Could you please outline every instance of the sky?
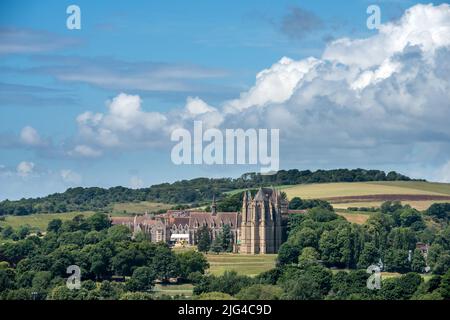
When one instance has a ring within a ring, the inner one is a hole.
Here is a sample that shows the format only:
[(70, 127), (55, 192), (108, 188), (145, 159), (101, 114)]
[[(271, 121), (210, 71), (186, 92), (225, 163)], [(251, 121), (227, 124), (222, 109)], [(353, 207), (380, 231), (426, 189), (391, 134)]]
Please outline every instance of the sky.
[[(205, 128), (230, 129), (280, 129), (280, 169), (307, 169), (358, 168), (394, 170), (413, 177), (442, 182), (450, 182), (450, 50), (450, 6), (441, 0), (432, 3), (403, 0), (385, 1), (352, 0), (344, 1), (45, 1), (3, 0), (0, 4), (0, 200), (42, 196), (77, 186), (110, 187), (120, 185), (133, 188), (146, 187), (154, 184), (198, 177), (236, 177), (246, 172), (259, 170), (258, 165), (176, 165), (171, 158), (171, 151), (176, 143), (170, 140), (172, 132), (179, 128), (191, 129), (195, 121), (203, 121)], [(66, 8), (76, 4), (80, 9), (81, 29), (68, 29)], [(380, 7), (381, 25), (375, 29), (368, 29), (369, 5)]]

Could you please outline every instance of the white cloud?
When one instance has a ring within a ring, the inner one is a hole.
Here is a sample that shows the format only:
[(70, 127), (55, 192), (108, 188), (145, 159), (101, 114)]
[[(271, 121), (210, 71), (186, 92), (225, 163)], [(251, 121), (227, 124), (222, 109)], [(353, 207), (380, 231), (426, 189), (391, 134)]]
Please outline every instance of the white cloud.
[[(296, 60), (284, 57), (270, 67), (257, 74), (255, 84), (238, 98), (224, 102), (215, 108), (198, 97), (188, 97), (184, 109), (164, 113), (143, 111), (141, 97), (121, 93), (110, 102), (106, 113), (87, 112), (77, 118), (83, 144), (105, 148), (139, 147), (161, 143), (168, 145), (171, 130), (176, 127), (192, 125), (193, 120), (203, 120), (205, 125), (227, 128), (279, 128), (282, 140), (281, 151), (282, 160), (295, 166), (361, 166), (390, 167), (394, 164), (401, 164), (411, 168), (424, 162), (441, 163), (448, 158), (450, 151), (450, 82), (448, 76), (450, 72), (450, 5), (417, 5), (407, 10), (401, 19), (383, 25), (377, 34), (363, 39), (339, 39), (328, 45), (321, 57)], [(440, 147), (426, 159), (416, 146), (427, 145)]]
[(409, 8), (398, 22), (385, 24), (381, 26), (377, 35), (364, 39), (351, 39), (345, 38), (334, 41), (327, 47), (323, 55), (324, 60), (334, 61), (348, 65), (354, 65), (364, 68), (368, 68), (381, 65), (386, 59), (390, 58), (396, 54), (403, 52), (407, 46), (413, 46), (417, 45), (428, 55), (432, 55), (436, 49), (450, 44), (450, 23), (449, 19), (450, 13), (450, 7), (446, 4), (435, 6), (431, 4), (425, 5), (420, 4)]
[(60, 175), (63, 181), (66, 183), (70, 185), (74, 185), (76, 186), (81, 184), (82, 180), (82, 179), (81, 175), (69, 169), (65, 169), (60, 171)]
[(98, 157), (102, 155), (102, 153), (100, 150), (96, 150), (89, 146), (85, 145), (76, 145), (73, 150), (72, 150), (67, 153), (71, 156), (78, 157), (95, 158)]
[(240, 98), (226, 102), (224, 110), (228, 113), (236, 113), (248, 108), (255, 106), (263, 106), (272, 103), (282, 103), (291, 97), (295, 88), (298, 84), (313, 68), (319, 64), (318, 60), (314, 58), (309, 58), (298, 62), (284, 56), (280, 61), (274, 64), (271, 68), (261, 71), (256, 77), (256, 83), (251, 89), (246, 92), (241, 93)]
[(36, 165), (32, 162), (23, 161), (18, 164), (16, 169), (17, 173), (20, 177), (26, 177), (30, 175), (32, 173), (35, 166)]
[(43, 142), (40, 137), (39, 134), (34, 128), (30, 126), (26, 126), (21, 130), (20, 137), (21, 142), (27, 145), (32, 146), (38, 146), (43, 144)]
[(108, 103), (107, 107), (108, 109), (107, 113), (98, 113), (86, 112), (78, 116), (77, 119), (81, 139), (102, 147), (127, 147), (130, 141), (146, 143), (152, 135), (158, 134), (163, 130), (167, 120), (166, 116), (158, 112), (148, 112), (143, 110), (141, 106), (142, 101), (139, 96), (121, 93)]

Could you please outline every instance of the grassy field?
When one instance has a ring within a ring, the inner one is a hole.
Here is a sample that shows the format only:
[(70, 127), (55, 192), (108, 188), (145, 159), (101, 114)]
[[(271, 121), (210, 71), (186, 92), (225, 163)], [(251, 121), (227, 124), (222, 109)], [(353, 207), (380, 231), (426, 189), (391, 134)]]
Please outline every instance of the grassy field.
[(233, 270), (240, 274), (250, 276), (255, 276), (263, 272), (271, 269), (275, 267), (276, 259), (276, 254), (264, 255), (253, 255), (231, 254), (222, 254), (218, 255), (214, 254), (207, 254), (207, 258), (210, 265), (209, 273), (216, 275), (220, 275), (227, 271), (231, 271)]
[(160, 210), (166, 210), (172, 207), (173, 205), (161, 203), (144, 201), (142, 202), (120, 203), (114, 204), (113, 209), (113, 215), (126, 215), (143, 214), (146, 212), (150, 213), (159, 211)]
[[(344, 183), (308, 184), (303, 185), (289, 186), (283, 186), (280, 189), (287, 193), (288, 198), (299, 197), (306, 199), (324, 199), (342, 197), (348, 197), (386, 195), (437, 196), (450, 196), (450, 184), (409, 181), (396, 181), (394, 182), (366, 182)], [(345, 209), (349, 207), (379, 207), (384, 200), (382, 199), (374, 201), (363, 201), (355, 199), (331, 199), (330, 201), (336, 209)], [(450, 202), (450, 200), (446, 201), (436, 200), (406, 200), (402, 203), (408, 204), (420, 210), (426, 210), (432, 203), (441, 202)]]
[(54, 219), (60, 219), (64, 221), (72, 219), (76, 216), (81, 214), (87, 217), (91, 216), (94, 212), (89, 211), (87, 212), (69, 212), (65, 213), (45, 214), (35, 214), (24, 216), (6, 216), (4, 221), (0, 221), (0, 226), (4, 227), (9, 225), (13, 227), (13, 228), (17, 228), (23, 225), (28, 225), (34, 228), (37, 228), (41, 231), (45, 231), (49, 222)]
[(364, 224), (370, 216), (370, 213), (364, 212), (353, 211), (349, 212), (345, 210), (336, 210), (336, 213), (341, 216), (342, 216), (348, 221), (352, 223), (359, 224)]
[(172, 297), (178, 295), (183, 295), (187, 297), (191, 297), (193, 294), (193, 285), (191, 284), (167, 284), (163, 285), (159, 284), (156, 284), (153, 290), (155, 295), (155, 296), (168, 295)]

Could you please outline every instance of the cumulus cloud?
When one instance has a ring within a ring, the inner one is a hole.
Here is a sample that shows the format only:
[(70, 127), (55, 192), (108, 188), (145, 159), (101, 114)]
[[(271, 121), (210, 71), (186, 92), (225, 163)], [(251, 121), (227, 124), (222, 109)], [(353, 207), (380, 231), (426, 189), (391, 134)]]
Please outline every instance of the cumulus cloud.
[(20, 135), (20, 139), (24, 144), (32, 146), (38, 146), (42, 144), (43, 142), (40, 137), (38, 132), (32, 127), (28, 126), (25, 126), (21, 131)]
[(96, 150), (89, 146), (85, 145), (78, 145), (68, 152), (68, 156), (79, 157), (94, 158), (98, 157), (102, 155), (102, 153), (100, 150)]
[(18, 164), (16, 169), (17, 173), (20, 177), (26, 177), (30, 175), (32, 173), (35, 166), (36, 165), (32, 162), (23, 161)]
[[(77, 117), (77, 121), (79, 129), (80, 138), (84, 140), (104, 148), (123, 147), (128, 147), (130, 142), (133, 141), (133, 145), (138, 145), (155, 142), (154, 138), (160, 135), (161, 132), (165, 130), (165, 125), (167, 121), (167, 117), (159, 112), (148, 112), (143, 110), (141, 104), (142, 102), (140, 97), (136, 95), (129, 95), (122, 93), (107, 103), (107, 113), (99, 113), (85, 112)], [(85, 151), (88, 149), (84, 148), (78, 151)]]
[[(163, 141), (167, 144), (172, 128), (192, 125), (192, 120), (201, 120), (221, 128), (279, 128), (282, 141), (281, 150), (282, 162), (291, 166), (325, 167), (330, 166), (371, 166), (391, 168), (395, 165), (411, 168), (425, 162), (443, 165), (448, 162), (450, 151), (450, 81), (448, 77), (450, 73), (450, 6), (446, 4), (435, 6), (430, 4), (410, 7), (399, 20), (382, 25), (378, 33), (363, 39), (339, 39), (329, 44), (321, 57), (311, 57), (299, 60), (284, 57), (270, 67), (258, 73), (254, 85), (236, 99), (225, 101), (220, 105), (213, 107), (199, 97), (188, 97), (184, 109), (165, 113), (144, 111), (140, 97), (124, 94), (120, 94), (110, 102), (105, 113), (84, 113), (77, 118), (81, 136), (87, 144), (108, 148), (150, 145)], [(426, 158), (423, 153), (423, 145), (429, 145)]]

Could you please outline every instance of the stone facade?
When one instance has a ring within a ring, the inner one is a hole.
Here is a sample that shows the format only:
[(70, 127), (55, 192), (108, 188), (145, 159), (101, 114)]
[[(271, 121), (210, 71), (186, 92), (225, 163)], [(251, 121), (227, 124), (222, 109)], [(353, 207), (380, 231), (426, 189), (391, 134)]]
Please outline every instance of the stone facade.
[(262, 254), (277, 253), (283, 241), (285, 229), (283, 214), (287, 213), (287, 201), (283, 200), (279, 191), (273, 189), (261, 188), (257, 193), (253, 199), (249, 191), (244, 193), (240, 230), (239, 249), (240, 253), (247, 254)]

